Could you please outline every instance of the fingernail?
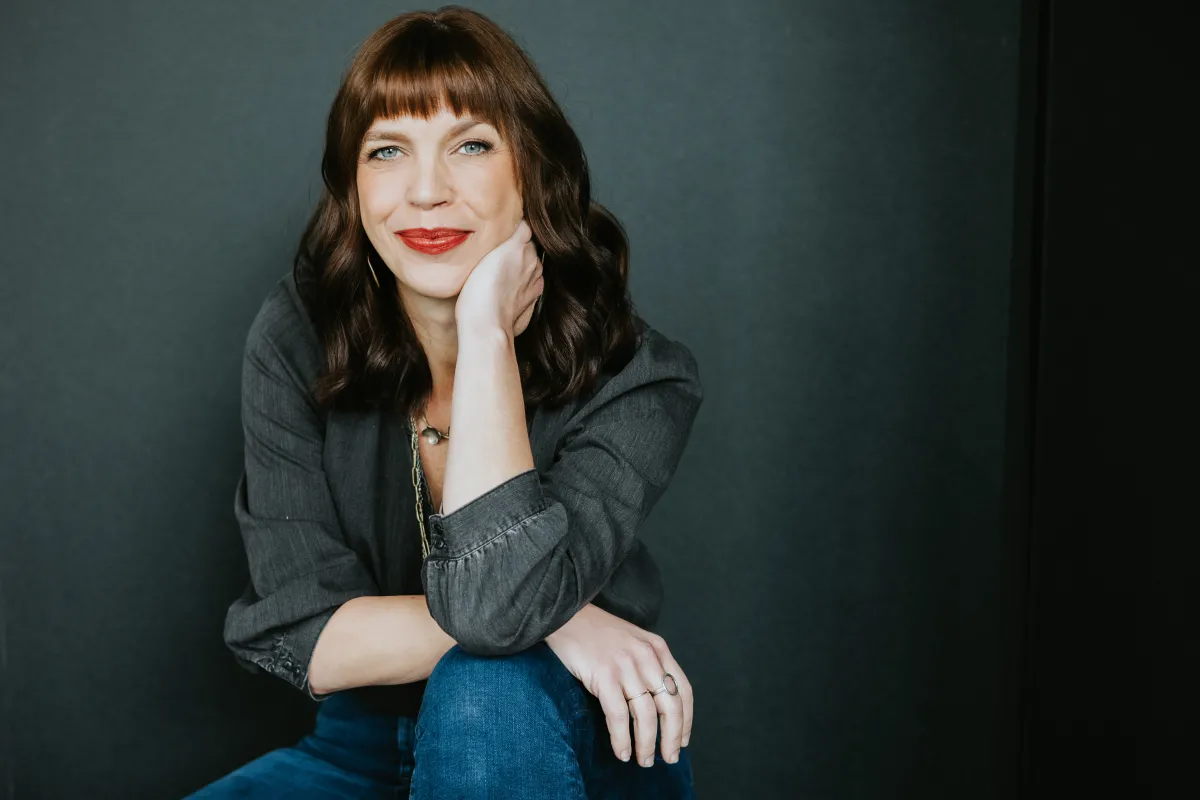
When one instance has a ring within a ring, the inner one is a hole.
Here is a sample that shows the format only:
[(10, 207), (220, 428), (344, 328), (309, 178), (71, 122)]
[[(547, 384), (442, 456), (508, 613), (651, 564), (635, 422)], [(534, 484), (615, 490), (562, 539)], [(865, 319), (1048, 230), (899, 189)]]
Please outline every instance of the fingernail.
[(687, 747), (689, 742), (690, 736), (685, 736), (682, 740), (682, 747)]
[(631, 750), (625, 749), (620, 755), (620, 759), (627, 762), (630, 758), (631, 754)]
[(645, 759), (641, 764), (645, 767), (650, 767), (654, 764), (654, 759), (652, 756)]
[(671, 754), (666, 760), (667, 762), (672, 764), (677, 763), (678, 759), (678, 754)]

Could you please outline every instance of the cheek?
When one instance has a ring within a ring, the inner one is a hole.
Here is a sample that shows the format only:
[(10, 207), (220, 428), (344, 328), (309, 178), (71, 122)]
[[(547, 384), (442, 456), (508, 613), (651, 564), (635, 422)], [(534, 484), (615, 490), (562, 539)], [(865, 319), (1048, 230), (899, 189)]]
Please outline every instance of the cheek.
[(386, 184), (375, 180), (369, 175), (359, 177), (358, 186), (358, 198), (361, 215), (366, 223), (375, 223), (381, 221), (386, 215), (389, 209)]
[(369, 182), (364, 180), (360, 175), (357, 185), (357, 198), (360, 212), (365, 222), (371, 218), (373, 194)]
[(511, 162), (497, 160), (485, 171), (481, 171), (474, 182), (473, 191), (481, 210), (486, 209), (487, 216), (494, 219), (506, 221), (515, 214), (519, 218), (523, 200), (518, 192)]

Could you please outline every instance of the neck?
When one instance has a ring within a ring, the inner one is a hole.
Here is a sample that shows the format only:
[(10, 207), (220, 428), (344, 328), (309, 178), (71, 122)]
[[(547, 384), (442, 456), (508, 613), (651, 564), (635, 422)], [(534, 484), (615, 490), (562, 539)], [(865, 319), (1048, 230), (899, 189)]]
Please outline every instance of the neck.
[(428, 423), (445, 430), (449, 423), (450, 409), (458, 350), (458, 336), (455, 312), (457, 297), (447, 298), (432, 298), (402, 291), (401, 296), (403, 305), (416, 333), (419, 342), (426, 356), (431, 372), (433, 388), (425, 413)]

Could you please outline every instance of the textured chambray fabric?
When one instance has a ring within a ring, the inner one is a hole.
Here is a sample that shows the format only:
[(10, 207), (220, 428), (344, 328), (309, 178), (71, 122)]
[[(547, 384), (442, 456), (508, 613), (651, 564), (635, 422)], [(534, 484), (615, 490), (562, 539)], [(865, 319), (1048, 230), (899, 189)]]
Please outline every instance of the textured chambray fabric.
[[(638, 319), (641, 340), (632, 361), (614, 373), (605, 373), (587, 395), (557, 408), (529, 408), (527, 422), (535, 465), (443, 517), (426, 509), (432, 553), (423, 564), (411, 477), (412, 459), (409, 420), (391, 412), (330, 412), (319, 408), (308, 392), (323, 365), (319, 340), (289, 271), (274, 285), (250, 327), (244, 351), (241, 410), (245, 445), (244, 471), (236, 485), (234, 512), (245, 544), (250, 580), (244, 592), (228, 607), (223, 638), (244, 668), (276, 675), (317, 701), (307, 681), (308, 665), (321, 630), (342, 602), (363, 595), (425, 594), (431, 615), (464, 650), (485, 656), (517, 653), (543, 640), (589, 602), (652, 631), (663, 601), (659, 570), (637, 531), (673, 477), (703, 397), (696, 361), (688, 349)], [(415, 714), (425, 682), (362, 689), (396, 713)]]

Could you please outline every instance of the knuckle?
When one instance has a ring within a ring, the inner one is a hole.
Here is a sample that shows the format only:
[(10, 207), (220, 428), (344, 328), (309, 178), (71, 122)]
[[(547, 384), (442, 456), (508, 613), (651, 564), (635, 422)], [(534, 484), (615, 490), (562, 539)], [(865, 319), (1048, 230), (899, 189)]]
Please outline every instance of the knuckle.
[(642, 640), (638, 640), (635, 645), (635, 650), (638, 657), (643, 659), (652, 658), (657, 656), (657, 652), (655, 648), (650, 642)]
[(606, 715), (611, 724), (619, 729), (623, 726), (627, 726), (629, 721), (629, 713), (619, 711)]
[(620, 668), (632, 666), (635, 660), (634, 655), (628, 649), (616, 650), (612, 657), (612, 661), (616, 674), (620, 673)]

